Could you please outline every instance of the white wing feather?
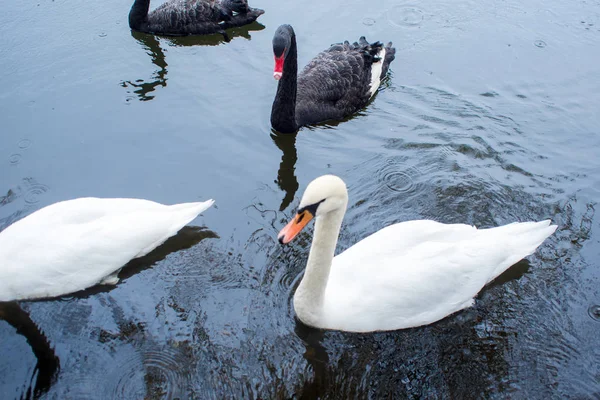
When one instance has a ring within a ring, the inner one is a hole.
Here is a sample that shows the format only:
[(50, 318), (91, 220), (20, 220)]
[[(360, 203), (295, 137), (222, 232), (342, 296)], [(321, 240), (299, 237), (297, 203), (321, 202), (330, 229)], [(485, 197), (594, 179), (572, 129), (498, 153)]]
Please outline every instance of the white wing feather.
[(334, 258), (326, 290), (322, 321), (330, 328), (351, 331), (366, 331), (400, 329), (432, 323), (450, 314), (473, 304), (473, 299), (484, 286), (517, 261), (530, 254), (555, 230), (557, 226), (549, 226), (549, 221), (517, 223), (496, 228), (479, 230), (471, 226), (460, 224), (447, 225), (432, 221), (423, 220), (400, 223), (385, 228), (366, 238)]

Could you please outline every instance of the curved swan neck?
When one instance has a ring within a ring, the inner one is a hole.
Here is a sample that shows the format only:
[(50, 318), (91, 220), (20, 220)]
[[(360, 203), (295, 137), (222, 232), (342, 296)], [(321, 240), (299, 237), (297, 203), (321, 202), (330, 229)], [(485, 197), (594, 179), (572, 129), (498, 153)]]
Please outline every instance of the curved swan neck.
[(271, 117), (271, 124), (275, 130), (284, 133), (293, 133), (297, 131), (296, 115), (295, 111), (296, 107), (297, 87), (297, 50), (295, 34), (292, 34), (290, 40), (290, 47), (284, 63), (282, 78), (279, 81), (276, 95), (273, 103)]
[(140, 30), (143, 24), (147, 22), (147, 18), (150, 5), (150, 0), (135, 0), (129, 14), (129, 24), (130, 28), (136, 30)]
[(344, 207), (316, 218), (313, 239), (306, 269), (302, 280), (295, 294), (295, 306), (297, 313), (301, 319), (310, 324), (310, 319), (319, 317), (315, 314), (321, 311), (324, 301), (325, 292), (334, 255), (345, 211)]

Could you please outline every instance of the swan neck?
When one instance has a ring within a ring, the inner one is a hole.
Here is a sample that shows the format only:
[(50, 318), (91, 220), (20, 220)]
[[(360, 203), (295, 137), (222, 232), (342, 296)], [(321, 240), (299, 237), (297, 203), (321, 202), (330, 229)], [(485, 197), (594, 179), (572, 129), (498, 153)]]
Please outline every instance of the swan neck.
[[(297, 297), (303, 305), (301, 308), (318, 314), (322, 308), (329, 275), (345, 211), (345, 207), (320, 216), (316, 219), (315, 224), (313, 239), (305, 273), (296, 293)], [(310, 319), (310, 317), (304, 318), (300, 315), (301, 319)], [(311, 317), (318, 318), (316, 314)]]
[(296, 37), (292, 33), (290, 41), (290, 47), (284, 62), (282, 78), (279, 81), (276, 96), (272, 108), (271, 119), (271, 123), (274, 129), (282, 133), (292, 133), (296, 132), (298, 128), (296, 120), (297, 75), (297, 56)]
[(129, 14), (129, 24), (131, 29), (136, 30), (142, 30), (142, 25), (147, 22), (147, 18), (150, 5), (150, 0), (135, 0)]

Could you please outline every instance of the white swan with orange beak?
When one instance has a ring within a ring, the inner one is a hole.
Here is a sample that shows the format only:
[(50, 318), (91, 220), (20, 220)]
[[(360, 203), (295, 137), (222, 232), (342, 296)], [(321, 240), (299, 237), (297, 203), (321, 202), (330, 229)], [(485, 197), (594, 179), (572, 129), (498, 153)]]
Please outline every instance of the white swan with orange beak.
[(294, 295), (294, 309), (299, 319), (306, 324), (318, 328), (357, 332), (396, 330), (430, 324), (473, 304), (474, 298), (482, 288), (519, 260), (533, 253), (540, 244), (555, 231), (557, 225), (550, 225), (550, 221), (513, 223), (489, 229), (480, 229), (464, 224), (444, 224), (430, 220), (407, 221), (389, 226), (371, 235), (334, 257), (337, 241), (348, 200), (346, 185), (336, 176), (326, 175), (316, 179), (309, 184), (302, 198), (297, 213), (290, 223), (281, 230), (278, 241), (289, 244), (312, 219), (316, 219), (311, 249), (304, 275)]

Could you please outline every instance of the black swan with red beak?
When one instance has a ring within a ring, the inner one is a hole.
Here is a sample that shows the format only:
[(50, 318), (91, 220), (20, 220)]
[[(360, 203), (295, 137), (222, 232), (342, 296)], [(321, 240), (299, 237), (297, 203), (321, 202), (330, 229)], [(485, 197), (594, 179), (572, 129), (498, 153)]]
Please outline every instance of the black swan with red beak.
[(223, 35), (226, 41), (231, 40), (226, 33), (225, 29), (242, 26), (253, 22), (265, 12), (260, 9), (252, 8), (248, 6), (247, 0), (170, 0), (149, 13), (150, 0), (135, 0), (129, 14), (129, 25), (132, 30), (154, 34), (170, 36), (177, 36), (198, 35), (218, 33)]
[(390, 64), (395, 59), (395, 49), (390, 41), (386, 46), (379, 42), (369, 44), (364, 36), (351, 45), (348, 41), (334, 45), (319, 54), (298, 74), (296, 38), (293, 28), (289, 25), (282, 25), (277, 30), (273, 39), (273, 50), (275, 59), (274, 78), (279, 81), (277, 91), (271, 113), (271, 124), (274, 129), (282, 133), (294, 133), (302, 126), (313, 124), (329, 120), (340, 120), (354, 113), (366, 105), (370, 99), (376, 92), (381, 82), (386, 75)]

